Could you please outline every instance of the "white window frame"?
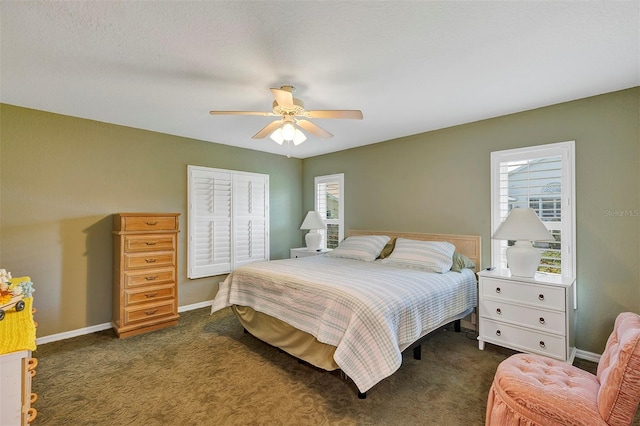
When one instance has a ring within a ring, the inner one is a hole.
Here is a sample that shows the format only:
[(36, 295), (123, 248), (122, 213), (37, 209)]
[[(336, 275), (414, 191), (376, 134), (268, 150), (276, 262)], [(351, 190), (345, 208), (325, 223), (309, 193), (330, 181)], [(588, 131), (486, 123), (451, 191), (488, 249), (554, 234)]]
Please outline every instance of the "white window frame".
[[(561, 197), (562, 209), (561, 232), (562, 237), (561, 254), (561, 276), (575, 279), (576, 271), (576, 213), (575, 190), (575, 141), (563, 142), (494, 152), (491, 155), (491, 234), (492, 236), (503, 219), (501, 215), (501, 203), (507, 202), (501, 198), (500, 177), (500, 164), (505, 162), (518, 161), (546, 157), (561, 156), (562, 166), (562, 190)], [(501, 254), (507, 241), (492, 239), (491, 244), (491, 252), (492, 266), (500, 268), (507, 268), (506, 262)]]
[[(344, 212), (345, 198), (344, 173), (340, 173), (336, 174), (319, 176), (314, 177), (314, 209), (319, 212), (327, 225), (332, 224), (337, 224), (339, 228), (339, 243), (343, 241), (345, 232), (344, 227)], [(332, 183), (338, 181), (339, 191), (339, 198), (338, 219), (328, 219), (327, 217), (326, 210), (322, 211), (320, 210), (319, 201), (319, 193), (318, 189), (320, 184)], [(322, 237), (321, 247), (325, 249), (327, 245), (326, 236), (326, 230), (320, 230)]]
[[(188, 206), (187, 277), (192, 279), (225, 274), (246, 263), (269, 260), (270, 256), (269, 219), (269, 175), (255, 173), (188, 165)], [(216, 192), (216, 182), (211, 192), (197, 191), (197, 178), (218, 179), (224, 188)], [(196, 202), (205, 199), (205, 205), (212, 205), (214, 211), (196, 212)], [(256, 181), (258, 188), (263, 188), (264, 193), (259, 192), (252, 195), (252, 180)], [(196, 241), (207, 241), (213, 244), (196, 248)], [(200, 232), (207, 231), (202, 235), (198, 234), (198, 223), (205, 225)], [(217, 240), (220, 242), (221, 251), (215, 249)], [(224, 208), (218, 209), (214, 203), (220, 203)], [(253, 202), (258, 204), (254, 207), (250, 206)], [(244, 199), (244, 204), (240, 204), (240, 199)], [(243, 242), (242, 246), (235, 242)], [(202, 258), (204, 252), (207, 257)]]

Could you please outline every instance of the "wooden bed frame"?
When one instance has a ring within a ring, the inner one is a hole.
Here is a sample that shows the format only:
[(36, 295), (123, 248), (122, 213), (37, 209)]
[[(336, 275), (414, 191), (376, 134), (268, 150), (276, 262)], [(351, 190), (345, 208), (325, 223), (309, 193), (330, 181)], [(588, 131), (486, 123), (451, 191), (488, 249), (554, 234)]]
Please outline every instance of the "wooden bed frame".
[[(466, 256), (476, 264), (475, 273), (480, 269), (481, 255), (481, 236), (447, 234), (411, 233), (403, 232), (392, 232), (361, 230), (348, 230), (347, 236), (380, 235), (385, 235), (390, 237), (392, 241), (398, 238), (404, 238), (423, 241), (444, 241), (452, 243), (456, 248), (457, 252)], [(421, 360), (421, 345), (431, 336), (429, 332), (404, 350), (412, 350), (414, 359)], [(243, 326), (245, 332), (249, 332), (269, 344), (271, 343), (253, 331), (248, 330), (248, 324), (243, 322), (242, 317), (238, 317)], [(461, 331), (461, 319), (452, 320), (456, 332)], [(358, 399), (366, 399), (366, 392), (363, 393), (358, 390)], [(448, 324), (442, 324), (439, 328)], [(304, 332), (298, 330), (299, 334)], [(302, 360), (298, 357), (301, 362), (306, 362)]]

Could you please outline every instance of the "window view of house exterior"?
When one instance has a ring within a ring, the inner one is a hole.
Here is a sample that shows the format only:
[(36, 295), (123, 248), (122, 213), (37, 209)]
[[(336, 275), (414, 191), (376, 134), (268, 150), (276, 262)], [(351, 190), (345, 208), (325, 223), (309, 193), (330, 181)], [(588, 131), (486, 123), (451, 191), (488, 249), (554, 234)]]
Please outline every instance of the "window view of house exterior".
[[(562, 190), (562, 160), (560, 156), (531, 159), (501, 163), (500, 179), (502, 191), (501, 198), (506, 201), (507, 210), (500, 212), (506, 217), (513, 208), (524, 208), (529, 207), (534, 210), (554, 237), (555, 242), (535, 242), (534, 246), (541, 250), (541, 260), (538, 271), (561, 274), (561, 256), (562, 234), (561, 226), (562, 218), (561, 198)], [(509, 241), (508, 246), (513, 245), (515, 241)]]
[[(492, 183), (492, 236), (497, 227), (508, 215), (513, 208), (532, 208), (552, 235), (555, 241), (551, 242), (534, 242), (534, 246), (541, 251), (541, 259), (538, 272), (573, 276), (575, 269), (575, 225), (574, 141), (495, 152), (491, 153)], [(506, 252), (507, 247), (513, 245), (515, 241), (494, 240), (492, 242), (492, 261), (494, 266), (507, 267)]]
[(327, 224), (327, 229), (318, 231), (323, 235), (322, 247), (330, 249), (336, 248), (340, 242), (344, 237), (344, 202), (343, 198), (344, 178), (344, 174), (338, 174), (334, 175), (319, 176), (315, 178), (315, 210), (319, 212)]

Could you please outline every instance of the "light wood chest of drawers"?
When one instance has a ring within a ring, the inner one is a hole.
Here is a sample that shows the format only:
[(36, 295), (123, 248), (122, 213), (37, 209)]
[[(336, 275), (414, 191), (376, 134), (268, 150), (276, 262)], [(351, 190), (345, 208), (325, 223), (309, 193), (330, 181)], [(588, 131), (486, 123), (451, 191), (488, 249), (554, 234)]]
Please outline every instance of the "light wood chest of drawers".
[(178, 322), (177, 285), (177, 235), (179, 231), (179, 213), (119, 213), (114, 215), (114, 226), (113, 317), (112, 324), (119, 337), (126, 337), (174, 325)]
[(551, 275), (536, 274), (534, 278), (511, 277), (508, 271), (495, 271), (482, 271), (478, 273), (479, 279), (479, 349), (483, 349), (486, 342), (524, 352), (537, 353), (568, 362), (573, 362), (576, 350), (574, 340), (574, 304), (575, 280)]

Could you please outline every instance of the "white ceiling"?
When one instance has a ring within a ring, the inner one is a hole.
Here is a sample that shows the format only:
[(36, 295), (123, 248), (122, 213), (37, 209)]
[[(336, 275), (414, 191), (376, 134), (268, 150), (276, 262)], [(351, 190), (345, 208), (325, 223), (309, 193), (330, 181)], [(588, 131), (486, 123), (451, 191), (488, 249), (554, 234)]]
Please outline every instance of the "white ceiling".
[(308, 109), (361, 109), (364, 120), (312, 120), (335, 135), (331, 140), (310, 136), (304, 144), (291, 148), (292, 157), (304, 158), (640, 85), (640, 1), (189, 1), (119, 1), (51, 2), (1, 0), (0, 102), (111, 123), (285, 155), (287, 150), (268, 139), (254, 140), (250, 137), (274, 118), (254, 116), (209, 116), (209, 109), (270, 111), (273, 98), (268, 88), (292, 84)]

